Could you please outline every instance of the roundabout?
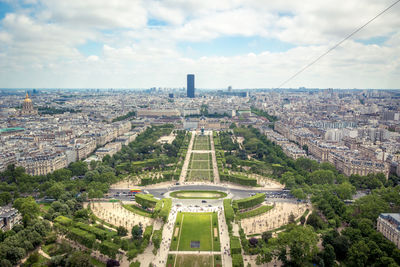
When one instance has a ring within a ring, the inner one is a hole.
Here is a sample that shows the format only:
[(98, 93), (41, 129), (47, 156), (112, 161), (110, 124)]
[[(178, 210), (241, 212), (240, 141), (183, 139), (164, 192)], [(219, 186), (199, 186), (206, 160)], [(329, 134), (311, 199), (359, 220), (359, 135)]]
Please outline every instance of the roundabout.
[(223, 198), (227, 197), (227, 193), (219, 191), (198, 190), (181, 190), (177, 191), (169, 192), (169, 196), (173, 198), (184, 199), (216, 199)]

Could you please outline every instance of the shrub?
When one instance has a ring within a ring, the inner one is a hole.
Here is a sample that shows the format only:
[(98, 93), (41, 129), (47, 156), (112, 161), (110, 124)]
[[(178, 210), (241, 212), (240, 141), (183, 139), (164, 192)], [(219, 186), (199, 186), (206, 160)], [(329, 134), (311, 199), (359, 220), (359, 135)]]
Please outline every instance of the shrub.
[(247, 198), (236, 200), (235, 200), (232, 202), (236, 205), (233, 206), (234, 208), (237, 207), (237, 209), (243, 209), (250, 208), (262, 203), (265, 199), (265, 194), (263, 193), (259, 193), (255, 195)]

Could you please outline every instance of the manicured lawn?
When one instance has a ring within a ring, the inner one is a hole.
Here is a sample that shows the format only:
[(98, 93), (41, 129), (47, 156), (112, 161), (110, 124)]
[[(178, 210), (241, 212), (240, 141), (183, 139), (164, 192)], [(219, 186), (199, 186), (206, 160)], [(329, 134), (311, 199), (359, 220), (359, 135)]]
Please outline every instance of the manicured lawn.
[(122, 205), (124, 208), (132, 212), (142, 216), (149, 217), (151, 218), (153, 214), (150, 212), (144, 210), (134, 205)]
[(196, 136), (193, 147), (193, 150), (211, 150), (210, 137), (208, 136)]
[[(220, 249), (218, 230), (217, 213), (186, 213), (178, 213), (174, 229), (173, 238), (171, 245), (171, 250), (177, 250), (177, 246), (179, 251), (219, 251)], [(191, 248), (191, 241), (200, 241), (200, 248)], [(216, 228), (217, 235), (217, 239), (215, 242), (214, 232), (214, 228)], [(174, 237), (175, 232), (177, 228), (179, 228), (179, 232), (177, 237)]]
[(192, 153), (193, 157), (192, 155), (192, 160), (196, 161), (197, 160), (209, 160), (210, 156), (209, 158), (209, 153)]
[(188, 180), (212, 180), (213, 176), (212, 170), (190, 170), (189, 173)]
[(207, 160), (201, 161), (195, 160), (197, 161), (192, 161), (191, 168), (192, 169), (209, 169), (209, 161)]
[(212, 256), (208, 255), (178, 255), (177, 258), (175, 267), (188, 267), (186, 266), (195, 267), (212, 267), (213, 265), (213, 260)]
[(175, 198), (184, 199), (216, 199), (225, 197), (228, 195), (224, 192), (217, 191), (197, 190), (180, 190), (182, 191), (177, 191), (170, 193), (170, 196)]
[(238, 212), (237, 215), (239, 219), (242, 219), (256, 216), (267, 212), (273, 208), (273, 206), (266, 206), (264, 205), (254, 209), (244, 212)]

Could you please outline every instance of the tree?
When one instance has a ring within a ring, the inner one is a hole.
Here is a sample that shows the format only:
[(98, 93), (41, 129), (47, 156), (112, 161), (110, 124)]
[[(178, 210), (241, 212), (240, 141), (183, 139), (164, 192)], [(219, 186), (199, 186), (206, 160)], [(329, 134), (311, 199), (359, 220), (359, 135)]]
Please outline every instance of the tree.
[(73, 253), (68, 257), (68, 258), (66, 262), (66, 267), (90, 267), (94, 266), (90, 263), (90, 257), (88, 254), (78, 251)]
[(14, 202), (14, 208), (16, 208), (22, 215), (27, 222), (36, 218), (39, 214), (40, 210), (39, 206), (33, 198), (33, 197), (30, 196), (26, 198), (17, 198)]
[(118, 261), (114, 259), (108, 259), (106, 265), (107, 267), (111, 267), (120, 266), (120, 265), (119, 261)]
[(141, 223), (139, 223), (139, 224), (132, 227), (132, 238), (135, 240), (140, 240), (142, 237), (143, 232), (143, 228)]
[(336, 185), (335, 189), (334, 190), (339, 198), (343, 200), (350, 199), (352, 199), (352, 197), (355, 193), (356, 192), (356, 188), (348, 182), (343, 182), (342, 184)]
[(88, 171), (88, 167), (86, 162), (82, 161), (77, 161), (72, 163), (71, 163), (68, 168), (72, 171), (72, 175), (77, 176), (83, 176)]
[(368, 260), (368, 256), (370, 251), (366, 243), (362, 240), (353, 245), (350, 249), (348, 253), (348, 266), (352, 266), (357, 267), (362, 266), (366, 266)]
[(7, 259), (14, 265), (16, 265), (25, 255), (25, 251), (23, 248), (19, 247), (7, 247), (5, 251), (4, 250)]
[(333, 246), (329, 244), (327, 244), (324, 249), (322, 256), (322, 257), (324, 261), (325, 266), (328, 267), (334, 266), (336, 258), (335, 252)]
[(125, 227), (121, 226), (120, 225), (117, 229), (118, 236), (126, 236), (128, 232), (128, 231)]
[(267, 244), (269, 239), (273, 238), (272, 237), (272, 233), (270, 232), (263, 232), (262, 234), (262, 238), (265, 243)]
[(4, 192), (0, 193), (0, 203), (1, 207), (2, 205), (6, 205), (10, 203), (12, 199), (12, 195), (8, 192)]
[(335, 179), (335, 175), (334, 174), (331, 170), (316, 170), (309, 175), (309, 178), (310, 184), (331, 184), (333, 183)]
[(276, 254), (281, 261), (288, 263), (294, 263), (298, 266), (304, 266), (311, 261), (313, 257), (318, 251), (317, 245), (318, 239), (318, 235), (314, 231), (312, 227), (307, 226), (305, 227), (297, 225), (289, 225), (288, 230), (284, 232), (279, 233), (277, 238), (271, 239), (271, 244), (275, 249), (275, 256)]
[(52, 185), (46, 192), (47, 195), (55, 199), (59, 199), (60, 195), (61, 196), (63, 192), (64, 194), (64, 189), (65, 189), (62, 183), (56, 183)]

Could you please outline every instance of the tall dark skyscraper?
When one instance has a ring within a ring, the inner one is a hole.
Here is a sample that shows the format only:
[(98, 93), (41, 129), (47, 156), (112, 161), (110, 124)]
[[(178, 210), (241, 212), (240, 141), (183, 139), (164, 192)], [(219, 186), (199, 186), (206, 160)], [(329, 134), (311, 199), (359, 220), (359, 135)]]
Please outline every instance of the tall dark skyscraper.
[(187, 77), (187, 97), (192, 98), (196, 97), (195, 96), (195, 75), (193, 74), (188, 74)]

